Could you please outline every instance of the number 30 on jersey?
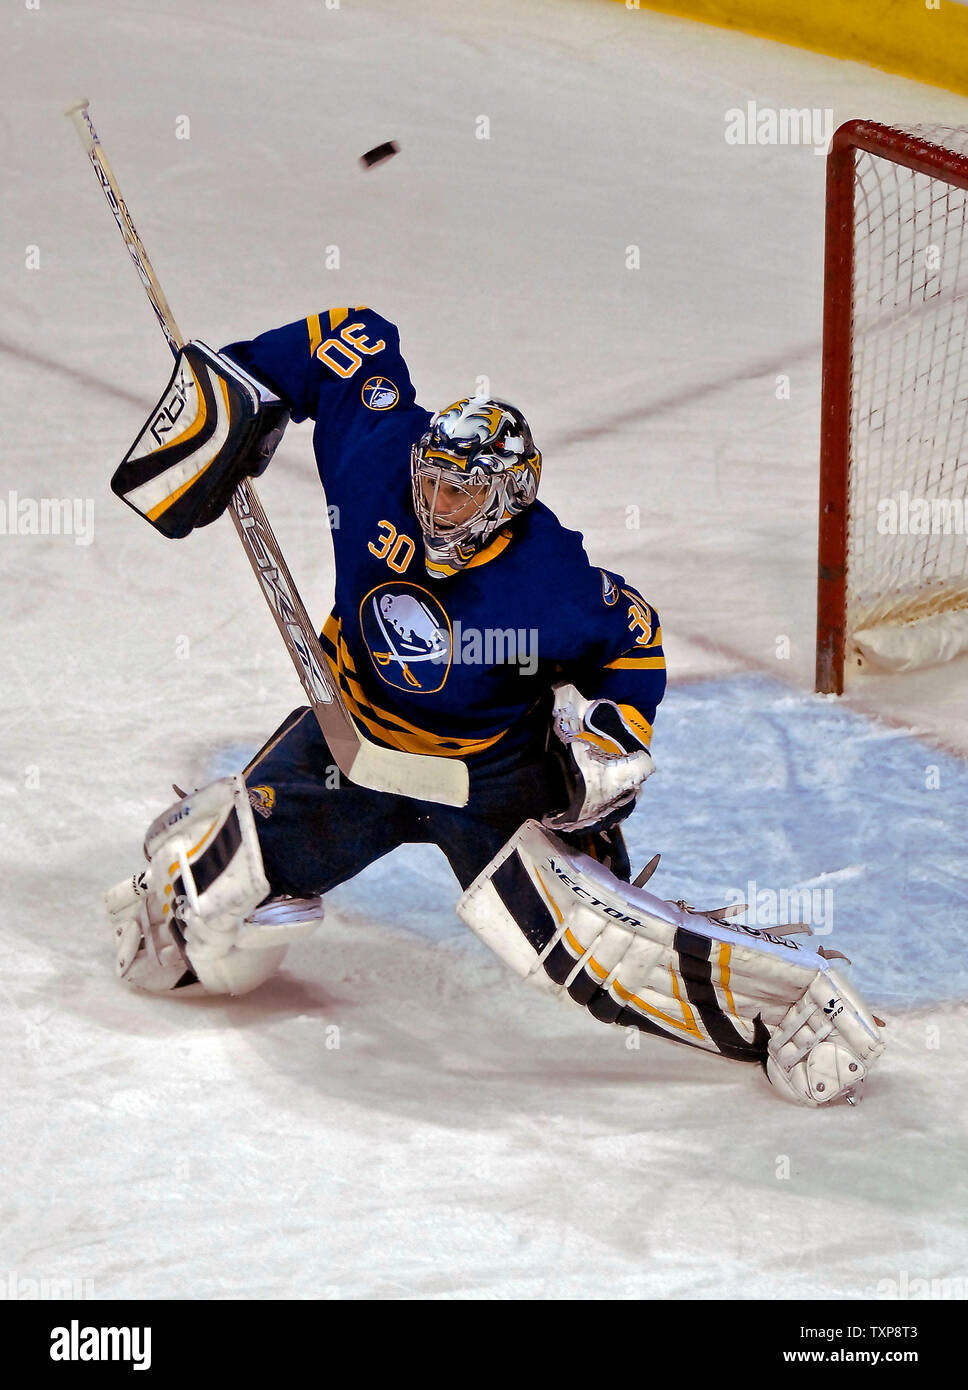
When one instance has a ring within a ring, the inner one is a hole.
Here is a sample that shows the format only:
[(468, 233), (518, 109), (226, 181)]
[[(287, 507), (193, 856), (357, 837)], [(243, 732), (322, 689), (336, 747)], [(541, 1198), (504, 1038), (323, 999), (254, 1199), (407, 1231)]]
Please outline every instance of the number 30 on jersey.
[(369, 542), (368, 547), (371, 553), (379, 559), (385, 559), (389, 567), (399, 573), (404, 573), (413, 557), (415, 546), (410, 537), (398, 531), (389, 520), (381, 520), (378, 524), (381, 535), (377, 543)]

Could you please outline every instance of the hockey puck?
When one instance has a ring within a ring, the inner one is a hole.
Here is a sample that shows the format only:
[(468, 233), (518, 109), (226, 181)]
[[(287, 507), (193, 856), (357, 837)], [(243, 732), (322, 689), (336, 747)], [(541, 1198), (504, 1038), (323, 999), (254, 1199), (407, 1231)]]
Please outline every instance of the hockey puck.
[(390, 158), (398, 152), (398, 145), (392, 140), (378, 145), (364, 153), (360, 158), (360, 163), (364, 169), (368, 169)]

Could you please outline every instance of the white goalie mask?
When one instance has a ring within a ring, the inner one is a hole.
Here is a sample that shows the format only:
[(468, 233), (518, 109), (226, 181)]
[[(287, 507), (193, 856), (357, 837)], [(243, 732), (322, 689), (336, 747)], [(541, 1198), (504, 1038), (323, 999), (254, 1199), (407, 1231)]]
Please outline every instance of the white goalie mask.
[(523, 511), (535, 499), (541, 468), (541, 453), (535, 448), (528, 422), (515, 407), (493, 398), (463, 398), (434, 415), (425, 434), (411, 448), (411, 472), (414, 509), (424, 536), (426, 566), (431, 577), (444, 578), (462, 570), (505, 523)]

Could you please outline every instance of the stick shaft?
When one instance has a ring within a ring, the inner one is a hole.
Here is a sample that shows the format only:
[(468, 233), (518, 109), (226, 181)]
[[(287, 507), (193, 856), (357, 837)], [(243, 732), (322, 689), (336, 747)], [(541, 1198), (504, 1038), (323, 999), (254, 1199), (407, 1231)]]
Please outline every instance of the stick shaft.
[(184, 344), (184, 340), (121, 194), (117, 181), (105, 155), (89, 114), (87, 100), (68, 108), (66, 113), (70, 116), (97, 176), (143, 286), (174, 356)]

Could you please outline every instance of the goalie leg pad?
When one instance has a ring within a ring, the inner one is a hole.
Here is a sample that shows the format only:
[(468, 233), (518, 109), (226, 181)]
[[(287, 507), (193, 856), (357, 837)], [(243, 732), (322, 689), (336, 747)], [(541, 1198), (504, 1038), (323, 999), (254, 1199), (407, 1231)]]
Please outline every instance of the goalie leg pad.
[[(616, 879), (603, 865), (573, 850), (533, 820), (525, 824), (474, 881), (458, 903), (458, 915), (523, 979), (549, 993), (571, 999), (601, 1021), (627, 1026), (739, 1060), (773, 1064), (783, 1095), (810, 1105), (836, 1099), (859, 1080), (882, 1049), (873, 1020), (851, 991), (849, 999), (859, 1018), (863, 1009), (863, 1042), (848, 1033), (838, 1034), (836, 1059), (823, 1053), (812, 1064), (807, 1058), (814, 1041), (826, 1047), (830, 1036), (814, 1020), (815, 1002), (804, 1002), (815, 982), (824, 999), (845, 998), (846, 987), (818, 952), (791, 938), (705, 916)], [(831, 1022), (855, 1017), (844, 1007)], [(875, 1037), (871, 1040), (865, 1019), (870, 1019)]]
[(871, 1066), (883, 1051), (876, 1020), (853, 989), (833, 969), (816, 976), (803, 996), (789, 1011), (770, 1039), (767, 1072), (770, 1080), (781, 1095), (797, 1103), (818, 1106), (852, 1093), (863, 1083)]
[(266, 899), (269, 892), (254, 820), (242, 775), (221, 779), (180, 800), (149, 827), (145, 843), (147, 867), (106, 894), (106, 906), (115, 923), (118, 974), (131, 984), (151, 992), (246, 994), (267, 979), (280, 965), (290, 941), (312, 931), (323, 915), (320, 900)]

